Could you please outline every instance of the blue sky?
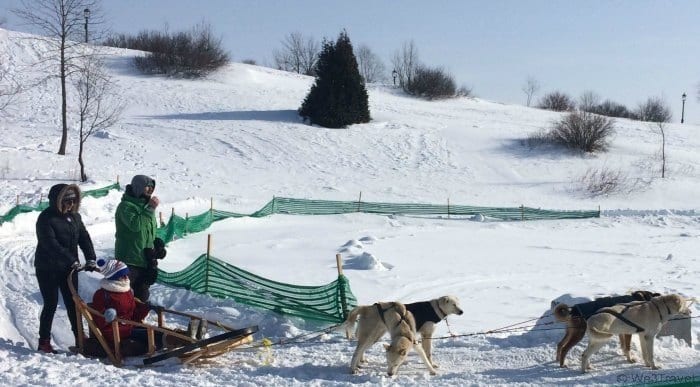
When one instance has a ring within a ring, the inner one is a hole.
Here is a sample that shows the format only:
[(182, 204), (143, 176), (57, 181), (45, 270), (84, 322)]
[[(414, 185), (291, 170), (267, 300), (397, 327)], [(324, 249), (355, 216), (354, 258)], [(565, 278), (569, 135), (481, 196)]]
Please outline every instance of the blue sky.
[[(499, 102), (525, 104), (525, 95), (521, 89), (528, 75), (534, 76), (542, 86), (540, 93), (561, 90), (576, 98), (587, 89), (632, 108), (650, 96), (662, 96), (674, 111), (674, 121), (679, 123), (681, 114), (681, 93), (688, 93), (684, 119), (689, 123), (700, 123), (700, 105), (697, 100), (700, 77), (700, 1), (609, 0), (563, 1), (516, 0), (510, 1), (392, 1), (370, 0), (337, 1), (329, 0), (271, 0), (267, 1), (217, 0), (106, 0), (101, 4), (112, 31), (134, 33), (144, 29), (161, 29), (167, 24), (171, 31), (187, 29), (202, 21), (210, 22), (235, 61), (253, 59), (262, 64), (272, 64), (272, 53), (286, 34), (297, 31), (320, 40), (325, 37), (335, 39), (342, 29), (346, 29), (354, 45), (366, 44), (383, 59), (387, 68), (391, 69), (390, 58), (405, 41), (414, 40), (422, 63), (432, 66), (442, 66), (453, 74), (458, 84), (471, 86), (478, 97)], [(6, 14), (8, 28), (27, 31), (7, 11), (17, 5), (17, 0), (1, 0), (0, 15)]]

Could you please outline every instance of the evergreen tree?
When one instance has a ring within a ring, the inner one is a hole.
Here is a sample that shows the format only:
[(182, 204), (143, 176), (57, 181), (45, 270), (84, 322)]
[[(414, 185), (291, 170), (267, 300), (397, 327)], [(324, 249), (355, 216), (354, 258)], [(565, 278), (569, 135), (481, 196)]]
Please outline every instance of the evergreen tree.
[(335, 43), (324, 40), (323, 47), (315, 68), (316, 74), (315, 82), (299, 110), (299, 114), (305, 119), (309, 119), (310, 123), (330, 128), (342, 128), (349, 124), (369, 122), (370, 118), (367, 92), (361, 77), (351, 43), (345, 31), (343, 31)]

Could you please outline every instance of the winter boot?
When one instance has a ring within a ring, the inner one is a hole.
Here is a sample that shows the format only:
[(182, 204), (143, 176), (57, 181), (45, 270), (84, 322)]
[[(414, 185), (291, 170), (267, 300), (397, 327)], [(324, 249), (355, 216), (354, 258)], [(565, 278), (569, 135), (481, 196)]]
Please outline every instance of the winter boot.
[(50, 339), (39, 339), (38, 351), (46, 353), (56, 354), (58, 352), (53, 349), (53, 348), (50, 342)]

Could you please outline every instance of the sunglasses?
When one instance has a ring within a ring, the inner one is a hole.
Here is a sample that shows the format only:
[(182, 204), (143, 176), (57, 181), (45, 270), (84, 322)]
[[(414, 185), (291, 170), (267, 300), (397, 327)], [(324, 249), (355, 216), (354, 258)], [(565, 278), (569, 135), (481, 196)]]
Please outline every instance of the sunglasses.
[(76, 200), (74, 199), (64, 199), (62, 202), (63, 204), (68, 205), (68, 204), (72, 205), (76, 203)]

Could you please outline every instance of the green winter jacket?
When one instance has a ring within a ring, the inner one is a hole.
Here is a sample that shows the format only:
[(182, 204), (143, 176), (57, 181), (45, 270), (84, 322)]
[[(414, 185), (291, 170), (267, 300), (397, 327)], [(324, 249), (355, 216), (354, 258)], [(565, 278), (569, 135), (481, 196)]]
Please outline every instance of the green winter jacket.
[(116, 210), (115, 217), (116, 228), (115, 243), (115, 258), (129, 265), (145, 268), (147, 268), (147, 263), (144, 254), (144, 248), (153, 248), (156, 235), (157, 224), (154, 210), (147, 206), (147, 200), (144, 198), (137, 198), (125, 193), (122, 197), (122, 199)]

